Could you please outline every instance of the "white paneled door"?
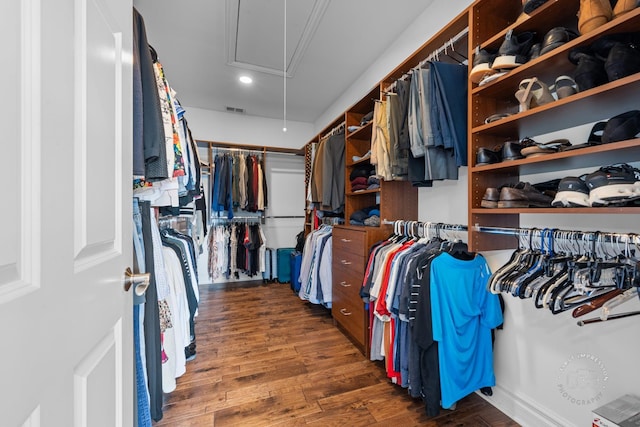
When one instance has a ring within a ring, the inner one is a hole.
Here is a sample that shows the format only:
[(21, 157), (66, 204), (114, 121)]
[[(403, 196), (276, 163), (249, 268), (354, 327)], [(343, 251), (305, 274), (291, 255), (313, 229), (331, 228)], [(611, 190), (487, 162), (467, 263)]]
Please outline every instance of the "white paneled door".
[(2, 206), (0, 212), (0, 426), (131, 426), (133, 409), (131, 295), (123, 290), (123, 272), (132, 261), (131, 240), (131, 28), (132, 4), (130, 0), (3, 0), (0, 4), (2, 52), (0, 79), (3, 88), (0, 115), (2, 134)]

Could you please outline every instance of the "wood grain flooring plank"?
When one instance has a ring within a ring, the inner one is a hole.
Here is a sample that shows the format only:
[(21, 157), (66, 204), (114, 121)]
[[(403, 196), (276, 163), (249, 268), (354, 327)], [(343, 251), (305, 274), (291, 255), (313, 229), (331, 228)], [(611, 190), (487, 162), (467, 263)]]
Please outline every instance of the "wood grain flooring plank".
[(243, 426), (254, 427), (286, 427), (309, 426), (335, 427), (380, 426), (475, 426), (517, 427), (515, 423), (480, 397), (473, 394), (459, 402), (456, 411), (443, 411), (439, 417), (427, 419), (422, 401), (410, 398), (405, 390), (389, 382), (381, 362), (371, 362), (335, 327), (329, 310), (300, 300), (286, 284), (241, 288), (219, 289), (201, 286), (199, 313), (196, 322), (197, 358), (187, 363), (187, 372), (177, 380), (176, 390), (164, 396), (164, 418), (153, 425), (157, 427)]
[(214, 411), (215, 421), (215, 426), (237, 426), (241, 425), (260, 426), (269, 426), (275, 421), (280, 421), (304, 417), (314, 413), (321, 412), (321, 408), (317, 404), (309, 404), (303, 399), (299, 393), (295, 392), (282, 395), (271, 396), (261, 400), (247, 404), (243, 404), (219, 410)]

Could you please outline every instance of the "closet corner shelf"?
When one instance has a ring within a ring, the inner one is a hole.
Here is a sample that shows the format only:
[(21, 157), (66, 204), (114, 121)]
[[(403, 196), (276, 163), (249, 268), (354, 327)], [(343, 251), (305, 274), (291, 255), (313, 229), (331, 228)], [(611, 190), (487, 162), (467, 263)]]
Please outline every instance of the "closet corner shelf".
[[(593, 101), (595, 95), (610, 94), (611, 102), (615, 102), (615, 94), (623, 92), (629, 92), (632, 85), (637, 85), (640, 81), (640, 72), (632, 75), (562, 99), (498, 120), (494, 122), (477, 126), (470, 131), (474, 134), (480, 134), (484, 133), (500, 135), (513, 135), (520, 127), (523, 119), (535, 119), (540, 121), (543, 127), (546, 120), (552, 128), (558, 121), (566, 120), (564, 128), (603, 119), (601, 112), (607, 108), (594, 108)], [(570, 118), (568, 113), (572, 113)]]
[(346, 137), (350, 139), (365, 140), (371, 140), (372, 124), (372, 120), (353, 132), (347, 134)]
[(556, 208), (551, 207), (547, 208), (505, 208), (501, 209), (475, 208), (471, 209), (472, 214), (485, 214), (490, 215), (513, 214), (640, 214), (640, 207), (603, 207), (581, 208)]
[(359, 191), (353, 192), (346, 192), (346, 195), (349, 196), (356, 196), (370, 194), (380, 193), (380, 188), (376, 188), (378, 189), (366, 190)]
[(370, 163), (371, 158), (370, 156), (365, 158), (356, 161), (351, 162), (345, 165), (348, 167), (351, 167), (363, 164)]
[[(554, 49), (547, 53), (512, 70), (505, 75), (486, 85), (482, 86), (475, 86), (471, 91), (473, 96), (481, 93), (484, 95), (495, 95), (504, 90), (503, 83), (514, 79), (514, 82), (504, 83), (514, 87), (524, 78), (532, 77), (541, 73), (548, 73), (558, 66), (561, 61), (568, 63), (567, 57), (570, 50), (577, 46), (588, 45), (597, 39), (605, 35), (626, 32), (636, 32), (640, 22), (640, 7), (636, 9), (608, 22), (608, 23), (589, 33), (580, 36)], [(504, 30), (490, 40), (496, 39), (499, 40), (504, 38), (507, 30)], [(490, 41), (482, 44), (483, 47), (490, 45)], [(522, 31), (528, 30), (523, 27)]]
[(640, 137), (634, 139), (587, 147), (574, 150), (564, 151), (536, 157), (509, 161), (504, 161), (499, 163), (472, 167), (471, 172), (476, 173), (487, 172), (501, 170), (501, 171), (516, 170), (523, 165), (542, 163), (548, 164), (548, 162), (570, 158), (586, 156), (613, 151), (629, 150), (640, 149)]
[[(548, 21), (549, 14), (553, 14), (561, 20), (566, 20), (575, 16), (574, 9), (577, 11), (579, 3), (578, 0), (573, 0), (575, 8), (571, 7), (566, 0), (550, 1), (540, 6), (525, 19), (519, 22), (516, 22), (510, 25), (503, 30), (478, 45), (484, 48), (489, 47), (497, 47), (503, 41), (507, 31), (512, 30), (516, 32), (533, 31), (539, 28), (544, 22)], [(542, 37), (545, 35), (539, 35)]]

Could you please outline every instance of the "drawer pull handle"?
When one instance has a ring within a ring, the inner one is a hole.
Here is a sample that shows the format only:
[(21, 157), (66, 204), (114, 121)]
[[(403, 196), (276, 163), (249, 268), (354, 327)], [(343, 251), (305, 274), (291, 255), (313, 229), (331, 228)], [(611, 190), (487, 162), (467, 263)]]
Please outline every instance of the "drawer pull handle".
[(343, 281), (339, 283), (341, 284), (340, 285), (344, 287), (349, 287), (352, 285), (349, 283), (345, 283), (347, 282)]
[(345, 316), (349, 316), (352, 315), (352, 312), (348, 312), (345, 308), (341, 308), (343, 309), (340, 309), (340, 313)]
[(344, 265), (350, 265), (353, 263), (349, 261), (348, 261), (344, 259), (340, 261), (342, 262), (341, 263)]
[(352, 242), (352, 240), (350, 239), (342, 238), (341, 241), (347, 243)]

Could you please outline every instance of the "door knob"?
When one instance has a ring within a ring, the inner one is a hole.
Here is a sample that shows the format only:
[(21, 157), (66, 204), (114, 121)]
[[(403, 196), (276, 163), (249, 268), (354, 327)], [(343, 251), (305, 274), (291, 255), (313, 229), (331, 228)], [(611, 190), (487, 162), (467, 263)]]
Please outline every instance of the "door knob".
[(145, 293), (149, 285), (150, 281), (150, 273), (133, 273), (130, 267), (127, 267), (125, 271), (124, 286), (125, 291), (129, 291), (132, 285), (134, 286), (134, 291), (136, 295), (141, 296)]

